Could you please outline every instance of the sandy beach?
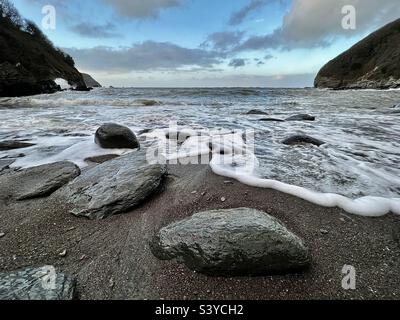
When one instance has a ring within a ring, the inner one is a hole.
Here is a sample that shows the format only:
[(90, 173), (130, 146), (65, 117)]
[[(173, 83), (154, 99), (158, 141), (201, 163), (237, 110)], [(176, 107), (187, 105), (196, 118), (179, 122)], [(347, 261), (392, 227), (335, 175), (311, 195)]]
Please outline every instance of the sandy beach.
[[(68, 213), (68, 208), (54, 195), (47, 198), (14, 203), (3, 200), (0, 206), (1, 231), (6, 235), (0, 239), (0, 263), (2, 271), (10, 271), (32, 266), (54, 265), (58, 269), (77, 278), (78, 299), (369, 299), (398, 299), (400, 295), (400, 280), (398, 276), (398, 264), (400, 260), (400, 217), (391, 214), (381, 218), (366, 218), (350, 215), (338, 209), (323, 208), (272, 190), (252, 188), (213, 174), (208, 166), (175, 166), (168, 167), (169, 173), (159, 190), (145, 204), (130, 212), (99, 221), (93, 221), (75, 217)], [(198, 274), (177, 263), (160, 261), (153, 256), (149, 248), (149, 241), (160, 228), (204, 210), (246, 207), (262, 210), (281, 220), (287, 227), (303, 239), (311, 252), (313, 261), (310, 271), (300, 274), (265, 277), (214, 278)], [(342, 269), (345, 264), (355, 266), (357, 273), (357, 289), (347, 291), (342, 288)], [(0, 185), (0, 193), (5, 192), (7, 185)], [(67, 250), (64, 257), (59, 254)]]

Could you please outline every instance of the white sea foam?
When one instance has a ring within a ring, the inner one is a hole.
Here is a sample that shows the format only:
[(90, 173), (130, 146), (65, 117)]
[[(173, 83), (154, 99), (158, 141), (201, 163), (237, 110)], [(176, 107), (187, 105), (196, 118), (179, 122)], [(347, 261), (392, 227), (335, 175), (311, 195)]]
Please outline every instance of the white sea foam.
[[(193, 136), (193, 132), (189, 130), (180, 130), (181, 134), (192, 134), (181, 146), (173, 144), (173, 148), (163, 148), (159, 150), (169, 162), (176, 160), (182, 164), (179, 160), (212, 153), (212, 157), (210, 165), (214, 173), (229, 178), (234, 179), (242, 183), (253, 187), (273, 189), (305, 200), (320, 206), (327, 207), (338, 207), (351, 214), (369, 217), (379, 217), (391, 213), (400, 215), (400, 198), (389, 198), (369, 196), (356, 199), (352, 199), (339, 194), (315, 192), (306, 188), (288, 184), (275, 180), (260, 178), (257, 174), (259, 167), (259, 162), (255, 155), (251, 152), (242, 138), (242, 134), (237, 133), (212, 136), (211, 135), (203, 134)], [(167, 130), (158, 130), (148, 135), (152, 137), (159, 139), (158, 146), (163, 146), (167, 143), (171, 146), (170, 142), (166, 138)], [(165, 153), (176, 147), (180, 150), (177, 152)]]
[(71, 88), (71, 84), (70, 86), (67, 80), (66, 82), (66, 80), (61, 78), (58, 78), (54, 80), (55, 83), (60, 86), (62, 90), (69, 89)]

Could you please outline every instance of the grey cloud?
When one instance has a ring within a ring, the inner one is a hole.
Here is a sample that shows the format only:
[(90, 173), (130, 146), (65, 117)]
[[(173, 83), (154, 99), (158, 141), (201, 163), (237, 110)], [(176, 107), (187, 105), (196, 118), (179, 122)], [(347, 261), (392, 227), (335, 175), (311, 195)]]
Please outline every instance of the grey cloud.
[(231, 17), (230, 18), (229, 23), (231, 26), (235, 26), (240, 24), (252, 13), (259, 9), (265, 5), (267, 1), (265, 0), (252, 0), (249, 4), (238, 11), (233, 13)]
[[(299, 48), (312, 48), (329, 46), (337, 37), (350, 37), (358, 35), (363, 35), (399, 17), (400, 11), (399, 0), (383, 0), (379, 1), (373, 0), (328, 0), (320, 1), (298, 0), (293, 0), (292, 6), (284, 18), (282, 25), (272, 33), (262, 36), (252, 36), (232, 50), (236, 52), (250, 50), (273, 49), (280, 49), (289, 50)], [(357, 16), (357, 26), (356, 30), (346, 30), (342, 28), (342, 20), (344, 16), (341, 9), (346, 5), (352, 5), (356, 8)]]
[(211, 47), (216, 50), (224, 51), (229, 50), (236, 46), (240, 43), (244, 36), (244, 32), (236, 31), (234, 32), (217, 32), (212, 34), (208, 36), (206, 41), (202, 44), (202, 46), (207, 47)]
[(236, 58), (238, 59), (232, 59), (229, 64), (230, 67), (238, 68), (239, 67), (244, 67), (246, 64), (245, 60), (240, 58)]
[(97, 47), (89, 49), (63, 48), (66, 52), (73, 56), (79, 68), (85, 70), (104, 71), (112, 73), (128, 73), (132, 71), (163, 70), (172, 70), (185, 67), (193, 67), (212, 68), (213, 66), (222, 62), (224, 55), (214, 51), (209, 51), (201, 49), (191, 49), (182, 47), (168, 42), (162, 43), (151, 41), (147, 41), (139, 44), (135, 44), (130, 47), (116, 49), (105, 47)]
[(122, 37), (122, 35), (116, 32), (115, 29), (115, 25), (111, 23), (107, 23), (103, 25), (99, 25), (93, 24), (87, 22), (83, 22), (72, 26), (70, 29), (74, 32), (82, 36), (92, 38), (117, 38)]
[(151, 17), (157, 17), (159, 13), (162, 9), (170, 8), (178, 6), (182, 4), (184, 0), (104, 0), (102, 1), (112, 6), (120, 15), (132, 18), (139, 19), (143, 19)]

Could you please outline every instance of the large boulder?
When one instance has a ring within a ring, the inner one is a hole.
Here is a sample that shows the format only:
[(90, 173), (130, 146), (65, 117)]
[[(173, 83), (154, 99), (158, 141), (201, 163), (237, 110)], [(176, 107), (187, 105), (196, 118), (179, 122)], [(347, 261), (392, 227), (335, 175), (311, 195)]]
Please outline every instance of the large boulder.
[(377, 89), (400, 88), (400, 66), (399, 62), (400, 50), (400, 18), (373, 33), (325, 65), (319, 72), (315, 80), (315, 87), (321, 88), (344, 89)]
[(46, 266), (41, 268), (28, 268), (24, 270), (6, 273), (0, 273), (0, 300), (71, 300), (75, 298), (75, 292), (76, 282), (74, 278), (59, 272), (52, 266)]
[(86, 217), (90, 219), (102, 219), (117, 214), (126, 212), (131, 209), (140, 204), (150, 196), (160, 185), (163, 178), (166, 173), (165, 165), (149, 164), (146, 159), (146, 152), (143, 150), (139, 150), (114, 160), (106, 162), (86, 171), (79, 177), (64, 188), (58, 191), (57, 195), (63, 198), (66, 203), (70, 206), (70, 213), (77, 216)]
[(154, 255), (162, 260), (173, 260), (184, 264), (192, 270), (211, 276), (258, 276), (302, 270), (308, 267), (310, 263), (310, 255), (302, 240), (288, 230), (275, 218), (263, 212), (254, 209), (240, 208), (239, 209), (217, 210), (198, 213), (187, 219), (168, 226), (160, 230), (151, 243), (151, 248)]
[(1, 176), (0, 179), (0, 185), (4, 186), (4, 190), (0, 187), (2, 198), (14, 198), (17, 200), (24, 200), (45, 197), (50, 195), (61, 187), (80, 175), (80, 169), (74, 164), (70, 162), (56, 162), (58, 163), (47, 164), (22, 170), (23, 171), (9, 173)]
[(136, 136), (129, 128), (116, 124), (110, 123), (112, 124), (106, 124), (100, 127), (97, 131), (95, 135), (95, 142), (103, 148), (112, 149), (120, 149), (124, 148), (133, 149), (139, 148), (140, 146), (139, 142)]

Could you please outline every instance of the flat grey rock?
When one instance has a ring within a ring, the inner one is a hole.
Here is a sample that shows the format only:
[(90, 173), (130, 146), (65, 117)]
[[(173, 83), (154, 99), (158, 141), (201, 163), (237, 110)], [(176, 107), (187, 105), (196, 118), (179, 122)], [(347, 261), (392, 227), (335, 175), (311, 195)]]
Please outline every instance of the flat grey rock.
[(244, 208), (239, 209), (217, 210), (198, 213), (190, 218), (170, 225), (160, 230), (151, 243), (151, 248), (154, 255), (162, 260), (172, 260), (184, 264), (192, 270), (211, 276), (255, 276), (286, 273), (306, 269), (310, 264), (311, 260), (309, 252), (302, 240), (291, 232), (275, 218), (263, 212), (254, 209)]
[(311, 144), (319, 147), (320, 146), (324, 144), (325, 144), (325, 142), (315, 138), (305, 135), (295, 135), (284, 140), (284, 141), (281, 142), (286, 145), (292, 145)]
[(127, 127), (116, 124), (111, 123), (103, 125), (96, 131), (95, 138), (95, 143), (104, 148), (110, 149), (121, 148), (135, 149), (140, 147), (139, 141), (134, 133)]
[(6, 273), (0, 273), (0, 300), (72, 300), (75, 296), (75, 289), (76, 283), (75, 279), (62, 273), (58, 273), (54, 267), (50, 266), (46, 266), (41, 268), (28, 268), (24, 270)]
[(34, 146), (34, 144), (21, 141), (0, 141), (0, 151), (4, 151), (18, 149), (27, 148), (33, 146)]
[(150, 196), (160, 185), (163, 178), (166, 173), (166, 166), (155, 164), (149, 164), (146, 159), (146, 152), (143, 150), (138, 150), (122, 157), (106, 162), (86, 171), (80, 176), (68, 185), (57, 192), (57, 195), (63, 198), (66, 203), (71, 207), (70, 212), (75, 215), (89, 218), (90, 219), (102, 219), (117, 214), (126, 212), (131, 209), (140, 204)]
[(23, 171), (9, 173), (1, 176), (0, 179), (0, 184), (6, 186), (6, 189), (1, 191), (1, 196), (6, 196), (20, 200), (24, 200), (45, 197), (50, 195), (58, 189), (80, 175), (80, 169), (74, 164), (70, 162), (56, 162), (58, 163), (47, 164), (22, 170)]

